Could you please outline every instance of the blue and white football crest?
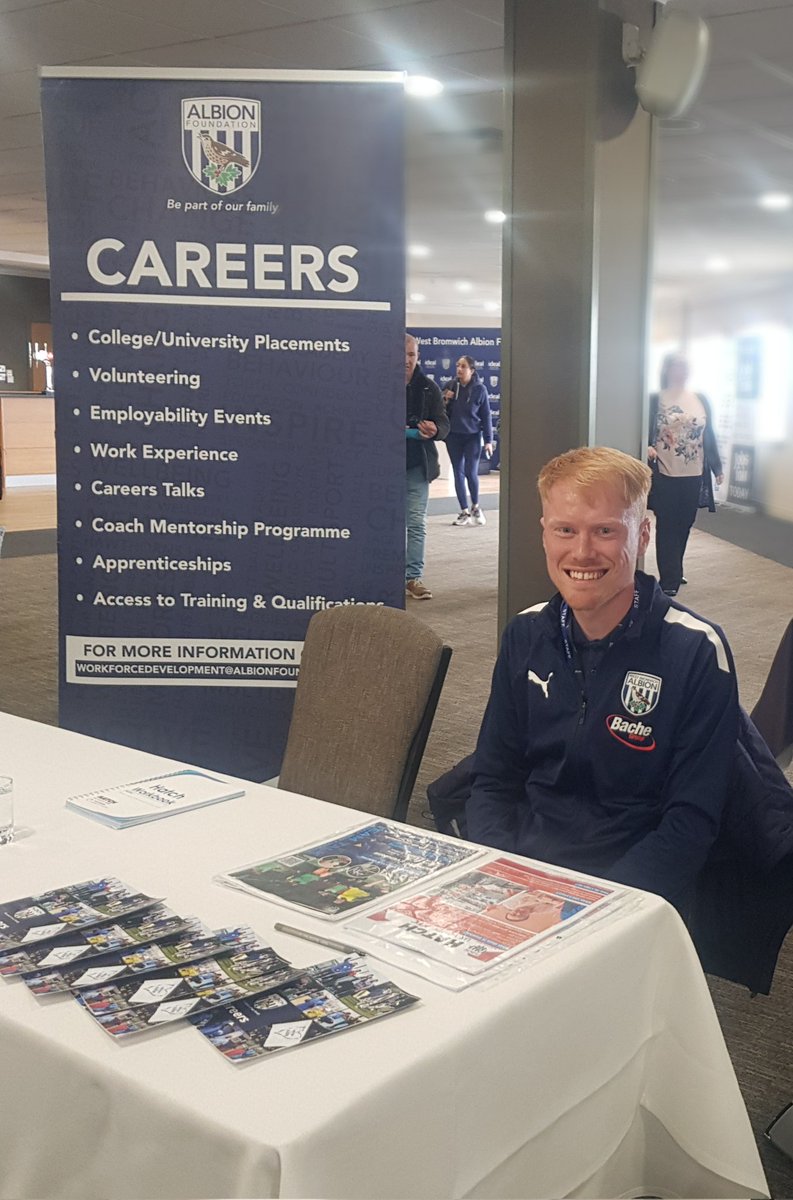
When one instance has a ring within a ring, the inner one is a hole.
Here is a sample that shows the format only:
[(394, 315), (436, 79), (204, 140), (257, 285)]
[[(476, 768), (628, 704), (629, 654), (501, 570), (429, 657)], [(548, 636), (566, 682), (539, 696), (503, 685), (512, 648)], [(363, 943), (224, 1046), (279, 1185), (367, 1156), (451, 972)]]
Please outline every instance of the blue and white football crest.
[(261, 149), (261, 104), (258, 100), (224, 96), (182, 99), (182, 142), (183, 158), (188, 171), (202, 187), (218, 195), (228, 195), (244, 187), (253, 177), (260, 163)]
[(658, 703), (662, 682), (661, 677), (640, 672), (630, 671), (626, 674), (622, 687), (621, 694), (622, 703), (627, 712), (636, 716), (644, 716), (653, 710)]

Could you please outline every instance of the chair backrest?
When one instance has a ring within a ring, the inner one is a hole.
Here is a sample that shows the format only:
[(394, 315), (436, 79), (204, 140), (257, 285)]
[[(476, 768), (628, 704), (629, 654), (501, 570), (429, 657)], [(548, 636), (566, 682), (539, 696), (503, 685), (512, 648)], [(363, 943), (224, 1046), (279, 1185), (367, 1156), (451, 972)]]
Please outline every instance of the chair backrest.
[(793, 621), (791, 619), (781, 639), (760, 697), (751, 714), (752, 720), (780, 765), (784, 770), (793, 760)]
[(278, 787), (375, 814), (404, 819), (451, 653), (433, 629), (403, 611), (379, 606), (352, 606), (325, 610), (314, 615), (309, 623), (303, 651), (292, 719)]

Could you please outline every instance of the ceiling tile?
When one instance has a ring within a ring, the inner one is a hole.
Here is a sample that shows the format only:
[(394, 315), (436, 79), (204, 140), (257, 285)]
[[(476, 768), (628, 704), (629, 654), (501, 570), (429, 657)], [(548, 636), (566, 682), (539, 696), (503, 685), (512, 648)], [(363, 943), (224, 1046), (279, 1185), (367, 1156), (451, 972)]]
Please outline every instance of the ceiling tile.
[(42, 142), (41, 117), (38, 113), (28, 115), (12, 117), (0, 121), (0, 151), (15, 151), (24, 147), (34, 147), (40, 149)]
[(31, 67), (26, 70), (0, 73), (0, 117), (7, 117), (38, 112), (39, 108), (40, 85), (37, 71)]
[(260, 30), (295, 23), (295, 15), (284, 8), (257, 0), (184, 0), (90, 0), (98, 7), (111, 12), (123, 13), (161, 25), (167, 25), (180, 34), (170, 40), (178, 42), (210, 37), (220, 37), (251, 30)]
[(386, 59), (398, 67), (405, 58), (415, 59), (417, 50), (423, 57), (492, 48), (495, 39), (501, 39), (499, 27), (491, 21), (459, 8), (450, 0), (427, 0), (421, 4), (396, 7), (374, 12), (367, 12), (338, 18), (328, 24), (344, 28), (368, 39), (386, 49)]
[(375, 43), (330, 21), (317, 21), (260, 32), (254, 32), (234, 38), (218, 39), (218, 46), (227, 52), (261, 56), (262, 64), (297, 69), (363, 69), (382, 55), (382, 48)]
[(46, 5), (51, 4), (53, 0), (0, 0), (0, 14), (21, 10), (32, 9)]
[(453, 0), (454, 6), (488, 20), (503, 27), (504, 19), (504, 0)]
[(222, 46), (215, 39), (202, 39), (197, 41), (177, 42), (128, 53), (72, 60), (73, 65), (88, 66), (103, 66), (167, 68), (242, 68), (261, 65), (259, 61), (250, 61), (253, 55), (246, 57), (242, 52)]
[(764, 61), (758, 55), (743, 61), (710, 66), (697, 101), (697, 107), (703, 103), (719, 103), (724, 100), (779, 98), (793, 99), (793, 82), (787, 82), (772, 70), (764, 70)]
[(426, 0), (413, 0), (413, 5), (406, 5), (406, 0), (278, 0), (279, 7), (287, 10), (300, 20), (313, 21), (340, 16), (356, 15), (362, 12), (374, 12), (394, 7), (416, 7), (423, 4)]
[(44, 182), (44, 172), (42, 159), (39, 153), (36, 169), (10, 174), (4, 174), (2, 181), (2, 191), (4, 195), (18, 195), (28, 193), (43, 196)]
[(57, 65), (75, 58), (132, 50), (178, 39), (170, 28), (140, 20), (127, 14), (109, 11), (97, 3), (89, 3), (84, 0), (58, 0), (42, 10), (35, 8), (0, 15), (0, 69), (36, 66), (42, 63)]
[(29, 173), (38, 170), (43, 174), (43, 156), (41, 144), (21, 148), (10, 151), (3, 156), (3, 192), (7, 191), (5, 184), (6, 179), (10, 180), (15, 176), (21, 175), (25, 176)]

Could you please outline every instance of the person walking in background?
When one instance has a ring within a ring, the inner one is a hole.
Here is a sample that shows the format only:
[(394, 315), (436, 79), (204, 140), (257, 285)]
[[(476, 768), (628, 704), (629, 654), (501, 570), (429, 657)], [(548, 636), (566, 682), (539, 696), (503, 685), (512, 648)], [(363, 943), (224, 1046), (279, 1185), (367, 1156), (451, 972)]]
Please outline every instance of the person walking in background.
[(439, 387), (418, 369), (418, 343), (415, 337), (405, 333), (406, 433), (406, 595), (417, 600), (430, 600), (433, 594), (423, 581), (427, 512), (430, 482), (439, 476), (440, 469), (435, 440), (443, 440), (448, 433), (449, 425)]
[[(450, 430), (446, 442), (453, 471), (456, 494), (461, 510), (454, 522), (454, 526), (485, 525), (485, 517), (479, 505), (479, 478), (478, 471), (483, 437), (486, 453), (491, 454), (493, 449), (492, 419), (488, 394), (475, 369), (475, 359), (465, 355), (456, 362), (457, 381), (443, 392), (450, 424)], [(470, 508), (466, 487), (470, 493)]]
[(706, 397), (687, 388), (689, 367), (686, 359), (677, 353), (664, 358), (660, 377), (661, 391), (650, 396), (648, 460), (653, 472), (649, 504), (656, 517), (655, 547), (661, 589), (669, 596), (676, 596), (681, 585), (687, 582), (683, 575), (683, 560), (691, 527), (694, 523), (698, 507), (706, 507), (715, 513), (715, 504), (712, 475), (720, 485), (723, 481), (722, 464), (717, 445), (710, 406)]

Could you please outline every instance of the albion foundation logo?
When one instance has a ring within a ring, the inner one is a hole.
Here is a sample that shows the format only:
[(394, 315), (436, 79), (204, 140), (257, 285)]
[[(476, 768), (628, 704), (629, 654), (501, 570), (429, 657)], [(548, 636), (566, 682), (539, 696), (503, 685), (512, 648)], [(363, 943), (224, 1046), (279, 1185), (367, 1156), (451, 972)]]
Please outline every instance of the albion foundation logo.
[(661, 677), (629, 670), (626, 674), (622, 687), (621, 694), (622, 703), (627, 712), (635, 716), (645, 716), (655, 708), (658, 702), (662, 683)]
[(222, 96), (182, 99), (182, 142), (183, 158), (188, 171), (200, 185), (213, 193), (227, 195), (244, 187), (253, 177), (260, 163), (261, 145), (261, 103), (257, 100)]

